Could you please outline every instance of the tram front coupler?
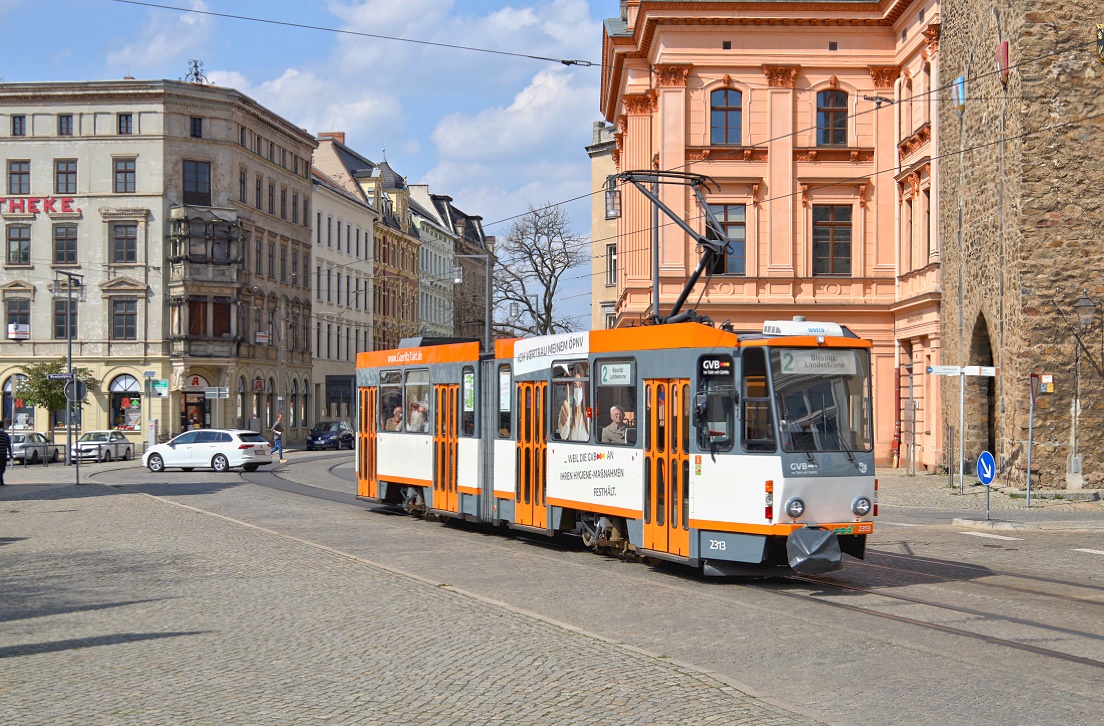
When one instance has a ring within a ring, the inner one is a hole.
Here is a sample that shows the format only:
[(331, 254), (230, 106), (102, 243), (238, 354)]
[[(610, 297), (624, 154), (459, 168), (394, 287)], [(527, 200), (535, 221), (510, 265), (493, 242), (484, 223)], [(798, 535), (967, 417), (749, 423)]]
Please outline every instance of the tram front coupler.
[(808, 575), (820, 574), (841, 569), (843, 565), (842, 560), (842, 553), (837, 536), (834, 531), (816, 526), (806, 526), (791, 532), (788, 536), (786, 543), (787, 557), (790, 568), (799, 574)]

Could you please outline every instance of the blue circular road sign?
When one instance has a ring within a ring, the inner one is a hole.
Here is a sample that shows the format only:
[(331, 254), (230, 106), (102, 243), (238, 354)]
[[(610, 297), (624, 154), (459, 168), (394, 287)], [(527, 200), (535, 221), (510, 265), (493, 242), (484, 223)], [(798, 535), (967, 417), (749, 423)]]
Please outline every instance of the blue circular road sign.
[(987, 451), (982, 451), (977, 460), (976, 471), (978, 477), (984, 485), (989, 486), (994, 479), (996, 472), (995, 460), (992, 454)]

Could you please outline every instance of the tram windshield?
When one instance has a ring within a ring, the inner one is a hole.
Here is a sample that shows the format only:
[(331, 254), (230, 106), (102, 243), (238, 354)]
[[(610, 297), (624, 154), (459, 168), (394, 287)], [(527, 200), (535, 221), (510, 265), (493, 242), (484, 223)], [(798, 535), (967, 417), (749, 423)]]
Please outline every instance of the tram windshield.
[(782, 436), (782, 449), (788, 452), (871, 451), (873, 437), (870, 388), (869, 353), (862, 349), (805, 348), (801, 349), (771, 349), (770, 358), (779, 425)]

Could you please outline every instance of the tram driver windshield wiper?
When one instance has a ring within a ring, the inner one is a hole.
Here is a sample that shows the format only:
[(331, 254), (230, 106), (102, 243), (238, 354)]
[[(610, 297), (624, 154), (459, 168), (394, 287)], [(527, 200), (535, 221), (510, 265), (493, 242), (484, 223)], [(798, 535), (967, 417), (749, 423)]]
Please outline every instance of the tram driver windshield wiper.
[[(838, 415), (834, 429), (838, 443), (841, 448), (847, 455), (849, 460), (854, 462), (855, 458), (853, 450), (847, 442), (839, 424)], [(822, 429), (826, 429), (827, 426), (824, 409), (822, 409)]]

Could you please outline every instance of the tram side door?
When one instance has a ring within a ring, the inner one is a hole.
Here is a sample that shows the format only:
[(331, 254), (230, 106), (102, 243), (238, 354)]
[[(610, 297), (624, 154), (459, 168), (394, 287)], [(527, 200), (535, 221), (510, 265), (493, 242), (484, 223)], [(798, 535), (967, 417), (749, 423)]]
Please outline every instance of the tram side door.
[(458, 416), (459, 384), (448, 384), (434, 387), (435, 402), (434, 455), (433, 509), (449, 512), (458, 512), (457, 473), (458, 443), (457, 435), (458, 427), (457, 414)]
[(643, 543), (645, 549), (682, 556), (689, 556), (689, 494), (686, 486), (689, 468), (689, 379), (645, 379), (645, 485), (643, 509), (644, 528)]
[(518, 432), (515, 495), (515, 523), (540, 528), (546, 528), (546, 455), (547, 449), (545, 425), (545, 404), (547, 389), (547, 381), (517, 382)]
[(361, 388), (359, 433), (358, 496), (372, 498), (378, 498), (377, 449), (378, 444), (377, 429), (378, 422), (377, 411), (377, 387)]

